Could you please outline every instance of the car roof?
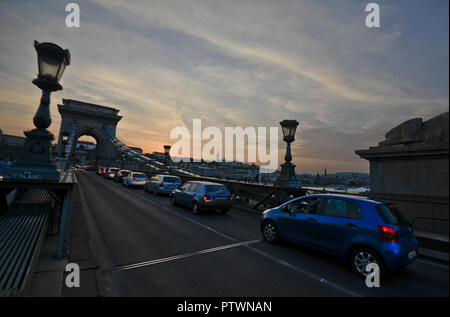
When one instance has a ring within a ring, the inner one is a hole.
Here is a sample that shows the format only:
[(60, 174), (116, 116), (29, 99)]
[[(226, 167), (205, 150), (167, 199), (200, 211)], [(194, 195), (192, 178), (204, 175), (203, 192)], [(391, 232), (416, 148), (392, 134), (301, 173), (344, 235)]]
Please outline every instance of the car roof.
[(188, 181), (191, 183), (197, 183), (207, 185), (218, 185), (225, 186), (225, 185), (218, 183), (206, 181)]
[(372, 203), (377, 204), (384, 203), (381, 201), (372, 199), (372, 198), (365, 196), (356, 195), (348, 194), (329, 194), (323, 193), (325, 194), (317, 194), (307, 195), (307, 197), (322, 197), (341, 198), (347, 198), (347, 199), (360, 201)]

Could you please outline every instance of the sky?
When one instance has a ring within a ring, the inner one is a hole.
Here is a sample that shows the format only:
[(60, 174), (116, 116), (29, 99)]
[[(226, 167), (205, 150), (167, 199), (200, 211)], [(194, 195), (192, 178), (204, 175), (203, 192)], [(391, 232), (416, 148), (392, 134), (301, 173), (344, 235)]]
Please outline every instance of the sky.
[[(36, 54), (32, 41), (53, 42), (70, 51), (72, 59), (61, 80), (64, 90), (52, 94), (51, 106), (52, 124), (49, 130), (57, 136), (61, 119), (56, 106), (63, 98), (80, 100), (119, 109), (123, 117), (117, 127), (117, 137), (129, 145), (143, 148), (145, 152), (162, 151), (162, 146), (177, 141), (169, 138), (172, 127), (184, 126), (191, 130), (193, 118), (202, 118), (202, 126), (229, 127), (278, 127), (282, 119), (295, 119), (300, 122), (292, 148), (293, 161), (297, 173), (322, 173), (326, 166), (328, 173), (349, 171), (368, 172), (370, 164), (356, 155), (353, 151), (376, 146), (388, 130), (411, 118), (420, 117), (426, 120), (449, 109), (449, 0), (421, 0), (375, 1), (380, 7), (380, 28), (368, 28), (365, 23), (367, 1), (355, 0), (281, 0), (277, 1), (255, 0), (168, 0), (156, 1), (91, 0), (75, 1), (80, 7), (80, 28), (68, 28), (65, 23), (67, 13), (64, 8), (70, 1), (53, 0), (27, 1), (0, 1), (0, 127), (4, 133), (22, 135), (24, 130), (33, 128), (32, 118), (38, 106), (41, 91), (31, 83), (37, 72)], [(283, 161), (285, 147), (279, 130), (279, 164)]]

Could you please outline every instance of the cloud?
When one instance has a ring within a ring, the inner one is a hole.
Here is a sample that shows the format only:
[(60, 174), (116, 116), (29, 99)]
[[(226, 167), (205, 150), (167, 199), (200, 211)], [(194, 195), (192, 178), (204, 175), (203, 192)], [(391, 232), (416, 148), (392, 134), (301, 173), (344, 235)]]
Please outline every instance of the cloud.
[[(18, 134), (32, 127), (31, 120), (39, 100), (39, 90), (30, 83), (36, 71), (36, 56), (32, 45), (33, 39), (53, 41), (71, 50), (72, 62), (61, 79), (65, 90), (52, 95), (52, 130), (55, 134), (59, 127), (59, 115), (53, 106), (63, 98), (72, 98), (119, 108), (124, 118), (119, 122), (118, 136), (147, 151), (161, 150), (162, 145), (168, 143), (170, 130), (177, 125), (191, 128), (193, 118), (202, 118), (204, 126), (216, 126), (222, 129), (227, 126), (277, 126), (280, 121), (287, 118), (298, 119), (300, 123), (294, 149), (294, 159), (301, 171), (313, 171), (328, 161), (336, 170), (368, 168), (368, 164), (354, 155), (354, 150), (376, 144), (390, 128), (412, 117), (421, 116), (428, 118), (448, 109), (448, 18), (438, 9), (413, 1), (410, 17), (403, 9), (405, 2), (380, 1), (382, 12), (382, 28), (375, 30), (364, 27), (364, 4), (359, 1), (252, 1), (121, 1), (117, 0), (79, 1), (81, 12), (81, 26), (78, 30), (65, 28), (65, 3), (55, 0), (41, 1), (0, 1), (0, 108), (0, 125), (9, 132)], [(447, 19), (447, 30), (443, 26), (439, 19)], [(280, 140), (280, 159), (285, 146)], [(442, 29), (442, 35), (436, 33), (435, 28)]]

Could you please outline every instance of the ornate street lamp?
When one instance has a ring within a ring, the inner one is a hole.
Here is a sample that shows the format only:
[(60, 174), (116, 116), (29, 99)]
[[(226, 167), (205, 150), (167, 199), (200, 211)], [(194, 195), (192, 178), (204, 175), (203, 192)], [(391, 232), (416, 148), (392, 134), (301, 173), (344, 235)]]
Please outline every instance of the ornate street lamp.
[(169, 154), (171, 147), (171, 145), (164, 145), (164, 149), (165, 159), (167, 163), (168, 161)]
[(63, 132), (62, 135), (62, 143), (65, 147), (68, 143), (68, 141), (70, 134), (67, 132)]
[(121, 169), (124, 169), (125, 167), (125, 163), (126, 155), (124, 154), (122, 154), (121, 167)]
[(36, 129), (24, 132), (27, 138), (22, 159), (5, 171), (4, 179), (19, 179), (40, 180), (57, 181), (60, 175), (50, 160), (50, 147), (54, 137), (47, 129), (51, 123), (50, 111), (49, 109), (51, 92), (64, 89), (59, 83), (59, 81), (65, 69), (70, 63), (70, 53), (57, 45), (52, 43), (40, 43), (35, 40), (34, 45), (36, 50), (38, 59), (38, 73), (37, 78), (32, 82), (43, 91), (39, 107), (33, 119)]
[(291, 150), (290, 144), (295, 140), (295, 135), (297, 127), (299, 124), (299, 122), (295, 120), (283, 120), (280, 124), (282, 128), (283, 136), (283, 140), (287, 143), (287, 147), (285, 157), (285, 163), (281, 165), (281, 171), (279, 179), (274, 183), (275, 186), (286, 187), (293, 187), (298, 186), (298, 181), (296, 177), (295, 170), (295, 165), (291, 163), (292, 159)]
[(60, 156), (63, 157), (65, 157), (66, 146), (67, 146), (70, 135), (70, 133), (66, 132), (66, 131), (62, 133), (62, 140), (61, 142), (63, 146), (63, 150), (60, 152)]

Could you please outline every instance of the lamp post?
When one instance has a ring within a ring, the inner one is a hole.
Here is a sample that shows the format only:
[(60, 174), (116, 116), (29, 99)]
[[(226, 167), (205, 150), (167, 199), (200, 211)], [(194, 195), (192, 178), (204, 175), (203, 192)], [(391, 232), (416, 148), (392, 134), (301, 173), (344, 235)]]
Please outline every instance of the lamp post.
[(61, 152), (61, 157), (65, 157), (66, 147), (67, 146), (70, 134), (67, 132), (63, 132), (62, 135), (62, 142), (61, 142), (63, 145), (63, 150)]
[(125, 158), (126, 158), (125, 154), (122, 154), (121, 167), (121, 169), (124, 169), (125, 167)]
[(164, 145), (164, 151), (166, 163), (168, 163), (168, 159), (170, 150), (171, 149), (171, 145)]
[(55, 166), (51, 163), (50, 156), (50, 146), (55, 137), (46, 129), (51, 125), (50, 108), (50, 93), (64, 88), (58, 83), (65, 69), (70, 63), (70, 53), (57, 45), (52, 43), (40, 43), (35, 40), (34, 45), (36, 50), (38, 59), (38, 77), (31, 82), (42, 90), (42, 95), (39, 107), (33, 119), (36, 129), (25, 131), (26, 141), (22, 159), (5, 170), (5, 174), (4, 179), (16, 179), (39, 180), (57, 181), (59, 178), (59, 174)]
[(295, 135), (297, 127), (299, 124), (299, 122), (295, 120), (283, 120), (280, 124), (282, 128), (283, 136), (283, 140), (287, 143), (287, 147), (285, 157), (285, 163), (281, 165), (281, 171), (279, 179), (275, 181), (274, 185), (282, 187), (294, 187), (298, 185), (298, 181), (296, 177), (295, 170), (295, 165), (291, 163), (292, 159), (291, 150), (290, 144), (295, 140)]

